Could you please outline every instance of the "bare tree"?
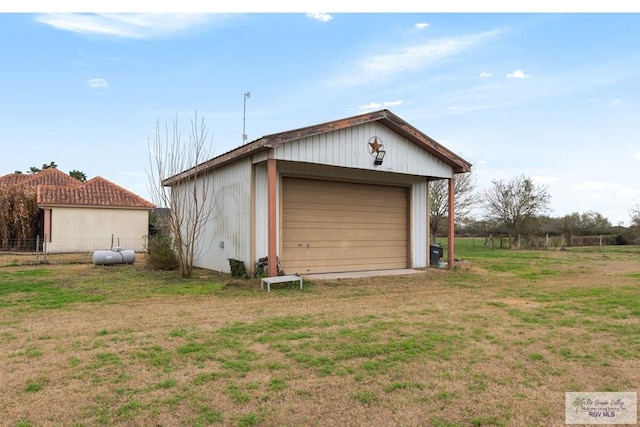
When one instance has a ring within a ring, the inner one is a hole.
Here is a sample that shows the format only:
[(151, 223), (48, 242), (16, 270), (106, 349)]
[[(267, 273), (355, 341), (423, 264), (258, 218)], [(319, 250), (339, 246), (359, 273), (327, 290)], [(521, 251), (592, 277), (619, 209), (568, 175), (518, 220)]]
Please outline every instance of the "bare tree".
[(199, 253), (204, 240), (201, 235), (205, 226), (210, 220), (215, 210), (215, 200), (212, 191), (212, 178), (205, 176), (206, 172), (202, 164), (210, 159), (213, 153), (204, 119), (199, 120), (197, 112), (191, 122), (191, 129), (188, 142), (184, 143), (181, 137), (177, 118), (173, 120), (172, 130), (166, 122), (164, 128), (157, 122), (154, 142), (148, 141), (150, 157), (149, 184), (152, 200), (157, 206), (170, 208), (168, 224), (182, 277), (188, 277), (192, 274), (194, 262), (199, 257)]
[(636, 227), (640, 227), (640, 202), (630, 209), (630, 214), (632, 222), (632, 225), (635, 225)]
[(29, 248), (32, 248), (28, 241), (35, 238), (38, 232), (39, 214), (40, 211), (36, 203), (36, 188), (20, 185), (7, 187), (0, 187), (0, 247), (7, 249), (16, 246), (21, 249), (24, 249), (23, 245), (27, 244)]
[(485, 216), (488, 220), (492, 220), (504, 226), (512, 240), (526, 230), (526, 226), (536, 215), (547, 211), (550, 198), (547, 186), (536, 186), (530, 178), (521, 175), (508, 181), (498, 180), (492, 181), (492, 188), (486, 191), (484, 199)]
[[(448, 197), (448, 180), (443, 180), (433, 181), (429, 183), (429, 207), (430, 211), (429, 224), (432, 237), (435, 237), (438, 230), (448, 217), (449, 202)], [(468, 215), (475, 204), (479, 202), (478, 194), (474, 191), (476, 190), (475, 177), (470, 173), (455, 175), (454, 193), (455, 197), (455, 220), (458, 221)]]

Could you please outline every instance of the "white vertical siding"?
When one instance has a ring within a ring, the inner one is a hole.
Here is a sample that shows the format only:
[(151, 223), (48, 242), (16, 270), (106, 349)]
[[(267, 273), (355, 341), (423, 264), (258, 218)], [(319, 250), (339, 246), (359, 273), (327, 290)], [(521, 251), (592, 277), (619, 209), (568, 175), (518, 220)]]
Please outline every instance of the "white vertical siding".
[(206, 224), (198, 242), (199, 253), (194, 262), (194, 266), (224, 272), (230, 272), (229, 258), (237, 259), (245, 262), (245, 267), (250, 268), (251, 221), (250, 207), (251, 203), (251, 159), (245, 158), (224, 166), (218, 169), (202, 178), (208, 180), (213, 196), (208, 202), (212, 214), (210, 219)]
[[(369, 123), (288, 142), (276, 149), (276, 158), (282, 160), (295, 161), (369, 170), (447, 178), (452, 176), (452, 168), (448, 165), (379, 123)], [(373, 163), (373, 157), (368, 150), (368, 143), (371, 136), (376, 136), (383, 142), (386, 155), (382, 165), (376, 167)]]
[(427, 213), (428, 205), (428, 188), (426, 180), (422, 181), (414, 182), (411, 188), (411, 228), (412, 260), (412, 268), (425, 268), (428, 264), (427, 258), (428, 252), (428, 243), (427, 239), (428, 231)]
[(425, 238), (426, 242), (427, 257), (426, 264), (428, 267), (430, 264), (430, 258), (431, 254), (430, 250), (431, 242), (431, 232), (430, 228), (431, 214), (431, 204), (430, 197), (431, 185), (429, 181), (427, 181), (426, 188), (426, 234)]

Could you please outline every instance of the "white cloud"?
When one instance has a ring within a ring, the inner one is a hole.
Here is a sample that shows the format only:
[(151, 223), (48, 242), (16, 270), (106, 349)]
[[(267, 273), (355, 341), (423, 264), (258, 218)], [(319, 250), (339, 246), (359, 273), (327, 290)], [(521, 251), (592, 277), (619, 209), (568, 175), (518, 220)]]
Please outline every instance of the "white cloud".
[(324, 22), (327, 22), (333, 19), (333, 18), (330, 14), (326, 13), (307, 13), (307, 17)]
[(579, 184), (573, 185), (572, 189), (584, 191), (592, 191), (613, 190), (619, 190), (622, 186), (618, 184), (607, 182), (602, 182), (586, 181)]
[(398, 100), (399, 101), (394, 101), (378, 103), (371, 103), (363, 105), (358, 106), (358, 109), (364, 113), (379, 110), (386, 109), (390, 107), (401, 105), (404, 101)]
[(481, 72), (480, 75), (481, 78), (488, 78), (492, 77), (491, 73), (487, 72)]
[(142, 39), (175, 35), (209, 23), (214, 15), (196, 14), (46, 14), (36, 16), (36, 21), (58, 29), (83, 34), (94, 34), (125, 38)]
[(418, 70), (431, 66), (450, 57), (458, 55), (475, 47), (496, 36), (501, 32), (497, 31), (492, 31), (455, 37), (449, 37), (431, 40), (422, 44), (406, 46), (395, 46), (387, 48), (387, 52), (363, 58), (357, 64), (349, 64), (349, 73), (339, 77), (330, 83), (332, 84), (353, 85), (361, 85), (387, 78), (399, 73)]
[(427, 23), (416, 23), (415, 26), (417, 29), (423, 29), (429, 27), (429, 24)]
[(105, 79), (99, 78), (95, 78), (91, 79), (86, 82), (89, 87), (94, 88), (107, 88), (109, 87), (108, 83)]
[(633, 154), (636, 159), (639, 160), (640, 160), (640, 151), (635, 151)]
[(532, 180), (537, 183), (544, 185), (548, 185), (558, 181), (559, 179), (558, 177), (554, 176), (532, 176)]
[(627, 198), (640, 196), (640, 189), (633, 187), (626, 186), (621, 184), (606, 182), (586, 181), (575, 185), (570, 188), (577, 190), (590, 192), (589, 197), (609, 197), (613, 195), (618, 197)]
[(521, 70), (517, 70), (515, 71), (507, 74), (506, 77), (507, 78), (524, 79), (529, 77), (531, 76), (525, 73)]

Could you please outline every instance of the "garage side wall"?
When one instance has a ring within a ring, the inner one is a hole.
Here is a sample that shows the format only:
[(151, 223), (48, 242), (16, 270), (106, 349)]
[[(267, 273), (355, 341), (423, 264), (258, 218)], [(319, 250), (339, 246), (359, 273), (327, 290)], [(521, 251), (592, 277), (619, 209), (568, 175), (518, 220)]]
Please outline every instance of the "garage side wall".
[(199, 237), (197, 244), (198, 255), (194, 257), (194, 266), (222, 272), (230, 272), (229, 258), (236, 259), (244, 262), (247, 269), (249, 269), (251, 229), (250, 215), (251, 169), (251, 159), (241, 159), (235, 162), (216, 169), (202, 178), (208, 181), (209, 191), (213, 196), (207, 200), (209, 210), (211, 215)]
[(411, 228), (412, 268), (426, 268), (428, 265), (428, 249), (429, 244), (428, 239), (429, 234), (428, 227), (428, 186), (426, 180), (422, 181), (416, 181), (412, 183), (411, 190)]

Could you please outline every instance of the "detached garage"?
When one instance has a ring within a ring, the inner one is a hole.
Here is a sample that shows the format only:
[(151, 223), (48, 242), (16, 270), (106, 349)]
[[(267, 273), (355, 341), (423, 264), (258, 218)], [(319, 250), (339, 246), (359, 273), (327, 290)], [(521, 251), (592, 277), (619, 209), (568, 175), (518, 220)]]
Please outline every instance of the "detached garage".
[(409, 265), (408, 256), (409, 229), (408, 188), (403, 186), (391, 186), (284, 177), (282, 181), (282, 267), (284, 271), (304, 273), (317, 273), (405, 268)]
[[(265, 136), (205, 162), (198, 167), (198, 180), (206, 180), (211, 190), (210, 209), (214, 214), (202, 233), (194, 263), (196, 267), (230, 272), (229, 259), (241, 260), (252, 273), (259, 259), (267, 257), (270, 277), (279, 274), (301, 274), (428, 267), (429, 261), (428, 181), (449, 179), (449, 205), (454, 206), (453, 181), (455, 174), (469, 172), (472, 165), (387, 110), (374, 112), (321, 124)], [(193, 169), (166, 180), (162, 183), (177, 192), (191, 183)], [(453, 227), (450, 226), (449, 263), (453, 261)]]

